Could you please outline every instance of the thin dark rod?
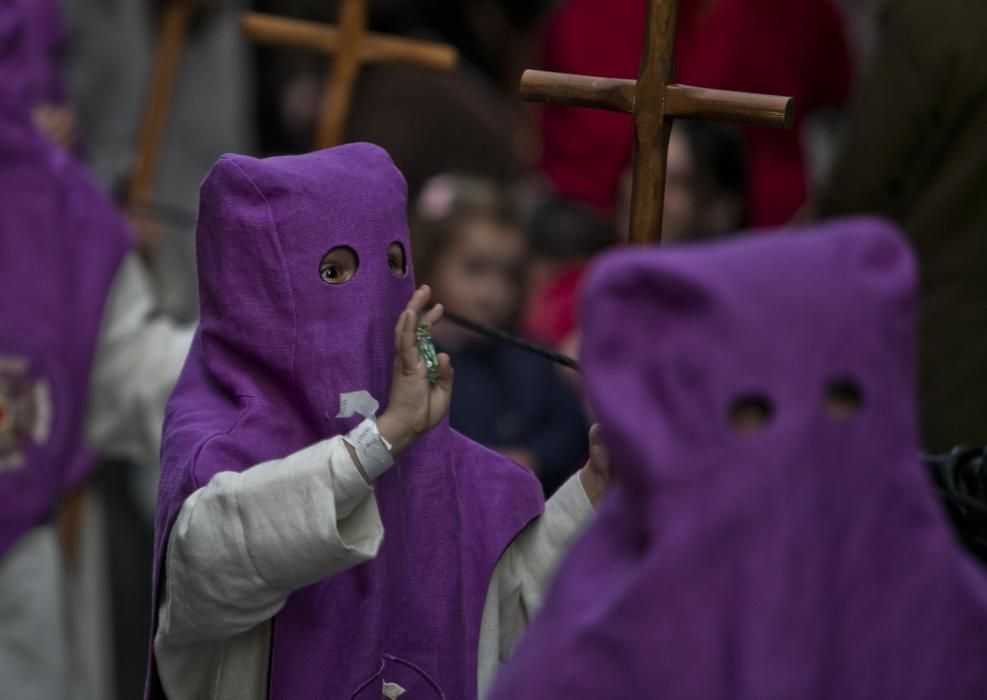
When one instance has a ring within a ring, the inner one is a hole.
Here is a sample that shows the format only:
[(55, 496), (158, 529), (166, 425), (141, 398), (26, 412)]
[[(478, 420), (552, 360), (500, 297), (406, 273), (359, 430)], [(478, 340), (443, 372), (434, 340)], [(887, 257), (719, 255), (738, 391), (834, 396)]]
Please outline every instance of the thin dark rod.
[(492, 339), (507, 343), (543, 357), (563, 366), (579, 371), (581, 370), (578, 362), (572, 358), (526, 340), (512, 333), (468, 319), (446, 310), (443, 315), (443, 319)]

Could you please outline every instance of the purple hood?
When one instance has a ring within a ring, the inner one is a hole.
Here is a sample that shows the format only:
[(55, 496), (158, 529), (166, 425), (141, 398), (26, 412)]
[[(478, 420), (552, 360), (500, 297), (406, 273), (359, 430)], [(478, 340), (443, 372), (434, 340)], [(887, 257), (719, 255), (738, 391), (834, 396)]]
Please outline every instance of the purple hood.
[[(543, 608), (497, 684), (491, 700), (629, 698), (766, 700), (983, 699), (987, 678), (987, 577), (959, 550), (917, 456), (915, 389), (915, 263), (903, 239), (889, 224), (868, 218), (824, 224), (808, 232), (750, 236), (710, 246), (619, 251), (596, 264), (584, 292), (583, 363), (589, 395), (611, 450), (614, 484), (596, 520), (565, 561)], [(732, 404), (754, 396), (772, 408), (767, 426), (754, 435), (737, 434), (728, 421)], [(844, 420), (832, 417), (823, 406), (830, 388), (852, 386), (863, 399), (859, 412)]]

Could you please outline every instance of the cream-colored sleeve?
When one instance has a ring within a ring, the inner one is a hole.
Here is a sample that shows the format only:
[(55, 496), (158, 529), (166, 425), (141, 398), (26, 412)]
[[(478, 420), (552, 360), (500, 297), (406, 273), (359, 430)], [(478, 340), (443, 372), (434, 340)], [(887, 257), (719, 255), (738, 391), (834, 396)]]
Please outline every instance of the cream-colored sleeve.
[[(0, 696), (12, 700), (35, 698), (65, 698), (85, 687), (72, 673), (68, 602), (63, 586), (62, 555), (54, 525), (44, 523), (29, 531), (0, 557), (0, 675)], [(87, 692), (81, 697), (90, 697)]]
[(154, 317), (155, 304), (150, 282), (142, 263), (135, 254), (130, 254), (122, 263), (108, 297), (92, 368), (85, 431), (87, 441), (98, 453), (129, 458), (140, 464), (157, 468), (165, 404), (183, 366), (194, 332), (191, 326), (179, 326), (166, 317)]
[(341, 438), (336, 436), (277, 461), (260, 464), (240, 473), (220, 472), (185, 501), (173, 527), (166, 556), (166, 569), (154, 649), (160, 677), (168, 698), (264, 698), (270, 640), (270, 621), (294, 590), (334, 575), (375, 557), (384, 533), (372, 489), (358, 471)]
[(478, 683), (479, 697), (483, 698), (501, 663), (506, 661), (537, 608), (556, 568), (574, 539), (591, 519), (594, 511), (577, 472), (546, 503), (543, 515), (529, 524), (518, 536), (500, 558), (492, 576), (486, 599), (482, 618), (478, 662)]

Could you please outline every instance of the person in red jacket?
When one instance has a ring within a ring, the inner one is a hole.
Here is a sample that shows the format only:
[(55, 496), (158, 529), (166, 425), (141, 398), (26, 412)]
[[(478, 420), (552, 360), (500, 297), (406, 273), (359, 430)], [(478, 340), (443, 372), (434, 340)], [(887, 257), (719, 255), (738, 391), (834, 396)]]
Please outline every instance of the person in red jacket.
[[(785, 131), (754, 128), (744, 129), (749, 161), (748, 225), (755, 226), (777, 225), (789, 221), (806, 200), (808, 189), (805, 160), (800, 143), (800, 127), (806, 116), (821, 108), (839, 106), (846, 98), (852, 73), (841, 18), (829, 0), (681, 0), (676, 45), (676, 81), (703, 87), (789, 95), (796, 98), (797, 114), (793, 128)], [(585, 201), (606, 212), (613, 208), (621, 173), (632, 155), (634, 130), (628, 116), (593, 110), (549, 106), (544, 109), (541, 127), (543, 142), (541, 169), (562, 195)], [(569, 0), (551, 21), (544, 37), (543, 68), (554, 71), (623, 78), (635, 78), (639, 66), (648, 0), (624, 0), (603, 4), (589, 0)]]

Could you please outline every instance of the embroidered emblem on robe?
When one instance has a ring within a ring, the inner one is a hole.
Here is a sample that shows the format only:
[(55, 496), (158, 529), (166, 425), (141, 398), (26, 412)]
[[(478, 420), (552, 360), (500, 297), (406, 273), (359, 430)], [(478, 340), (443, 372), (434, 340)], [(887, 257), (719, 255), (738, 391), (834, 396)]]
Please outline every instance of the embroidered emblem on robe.
[(31, 445), (42, 445), (49, 439), (52, 422), (52, 411), (49, 384), (44, 378), (33, 376), (27, 358), (0, 355), (0, 471), (10, 471), (24, 466), (26, 449)]

